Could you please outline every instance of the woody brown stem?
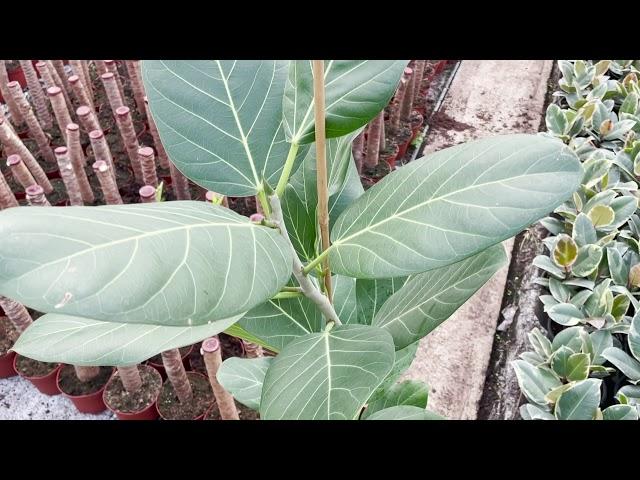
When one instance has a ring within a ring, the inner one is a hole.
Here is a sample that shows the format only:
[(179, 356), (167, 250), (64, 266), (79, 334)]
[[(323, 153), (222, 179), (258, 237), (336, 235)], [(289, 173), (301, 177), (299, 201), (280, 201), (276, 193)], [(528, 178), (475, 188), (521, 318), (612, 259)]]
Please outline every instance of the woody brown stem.
[(372, 120), (369, 126), (368, 133), (366, 155), (363, 160), (368, 167), (372, 168), (378, 165), (380, 144), (381, 128), (381, 124), (383, 121), (383, 114), (382, 112)]
[(32, 175), (18, 154), (14, 154), (7, 157), (7, 165), (11, 170), (13, 176), (21, 186), (25, 189), (29, 188), (28, 187), (36, 184), (36, 182)]
[(144, 119), (146, 110), (144, 99), (144, 88), (141, 73), (139, 60), (126, 60), (125, 63), (129, 76), (130, 81), (137, 110)]
[(98, 375), (100, 371), (100, 367), (94, 366), (74, 366), (75, 371), (76, 375), (80, 381), (85, 382), (90, 381)]
[(11, 122), (16, 126), (20, 126), (24, 123), (24, 119), (19, 107), (16, 103), (15, 100), (10, 92), (8, 85), (10, 83), (7, 70), (5, 60), (0, 60), (0, 92), (8, 107), (11, 118)]
[(0, 170), (0, 209), (3, 209), (20, 206), (15, 196), (6, 181), (4, 174)]
[(407, 67), (404, 72), (407, 83), (404, 95), (402, 101), (400, 111), (400, 118), (401, 122), (406, 123), (410, 122), (410, 117), (412, 109), (413, 103), (414, 82), (413, 70)]
[(84, 130), (88, 133), (92, 131), (101, 131), (101, 127), (99, 123), (98, 119), (95, 113), (89, 106), (84, 105), (79, 107), (76, 111), (79, 120)]
[(19, 83), (15, 81), (8, 83), (8, 90), (15, 104), (20, 111), (26, 123), (29, 130), (30, 137), (33, 138), (37, 145), (42, 158), (49, 162), (55, 162), (55, 157), (51, 147), (49, 138), (42, 128), (31, 106), (27, 100)]
[(67, 142), (69, 151), (69, 155), (80, 189), (82, 200), (86, 203), (93, 203), (95, 199), (92, 189), (85, 170), (86, 161), (80, 140), (80, 129), (78, 125), (74, 123), (67, 124)]
[(426, 63), (426, 60), (415, 60), (414, 67), (414, 77), (413, 82), (414, 88), (413, 90), (414, 106), (419, 98), (422, 81), (424, 75), (424, 71)]
[(155, 148), (157, 152), (158, 156), (159, 163), (162, 168), (170, 168), (170, 163), (166, 152), (163, 145), (162, 145), (155, 121), (154, 121), (149, 108), (147, 96), (144, 100), (146, 108), (145, 111), (147, 116), (149, 128), (151, 135), (153, 139)]
[(107, 162), (100, 160), (93, 163), (93, 168), (98, 178), (103, 194), (106, 203), (111, 205), (114, 204), (123, 204), (122, 198), (118, 190), (116, 182), (112, 174), (110, 167)]
[(104, 161), (109, 167), (110, 174), (112, 175), (115, 184), (116, 181), (115, 166), (111, 152), (103, 132), (100, 130), (94, 130), (89, 132), (89, 137), (93, 152), (96, 161)]
[(182, 360), (179, 349), (173, 349), (161, 353), (163, 364), (165, 368), (167, 376), (172, 385), (179, 400), (182, 404), (189, 403), (193, 398), (193, 392), (186, 373)]
[(56, 64), (57, 61), (61, 66), (63, 61), (59, 60), (55, 61), (51, 60), (46, 61), (48, 70), (53, 80), (53, 84), (50, 86), (56, 86), (60, 88), (65, 99), (69, 111), (72, 111), (73, 107), (69, 93), (69, 87), (66, 75), (64, 72), (64, 67), (62, 68), (63, 76), (59, 76), (61, 75)]
[(141, 388), (142, 384), (142, 380), (137, 365), (131, 366), (118, 366), (117, 371), (121, 381), (125, 389), (129, 393), (133, 393), (137, 391)]
[(108, 72), (106, 65), (104, 60), (94, 60), (94, 64), (96, 68), (96, 70), (99, 76), (100, 76)]
[(71, 75), (68, 80), (70, 87), (74, 94), (77, 100), (80, 105), (85, 105), (89, 107), (95, 111), (95, 109), (92, 98), (90, 97), (85, 85), (80, 76), (76, 75)]
[(188, 179), (177, 169), (173, 163), (170, 163), (170, 172), (172, 180), (172, 187), (175, 195), (178, 200), (190, 200), (191, 196)]
[(7, 147), (14, 153), (17, 153), (22, 159), (39, 185), (41, 185), (46, 193), (52, 192), (53, 188), (44, 171), (24, 144), (14, 131), (9, 127), (7, 122), (0, 116), (0, 142)]
[(138, 155), (138, 151), (140, 147), (132, 120), (129, 107), (123, 106), (116, 109), (116, 122), (133, 170), (136, 181), (140, 184), (143, 183), (143, 174)]
[(218, 381), (216, 375), (222, 363), (221, 349), (219, 340), (215, 336), (203, 341), (201, 349), (209, 379), (221, 416), (222, 420), (239, 420), (239, 417), (233, 396), (228, 392), (222, 386)]
[(126, 104), (126, 99), (122, 82), (119, 72), (117, 68), (117, 64), (115, 60), (104, 60), (106, 68), (107, 66), (107, 71), (113, 73), (120, 95), (124, 103)]
[(66, 126), (73, 122), (69, 113), (65, 99), (60, 88), (56, 86), (47, 89), (47, 93), (53, 109), (56, 120), (62, 136), (66, 139)]
[(19, 61), (24, 73), (30, 95), (34, 104), (37, 117), (43, 129), (48, 130), (52, 128), (52, 118), (48, 108), (48, 103), (34, 67), (31, 60), (21, 60)]
[(104, 86), (107, 97), (112, 111), (115, 116), (117, 108), (124, 106), (124, 102), (119, 90), (115, 75), (111, 72), (108, 72), (101, 75), (101, 79)]
[(80, 206), (84, 205), (79, 183), (75, 171), (74, 167), (71, 161), (67, 147), (59, 147), (54, 150), (61, 175), (69, 197), (70, 203), (73, 206)]
[(139, 189), (139, 193), (142, 203), (152, 203), (156, 202), (156, 188), (150, 185), (145, 185)]
[(81, 60), (80, 63), (82, 69), (84, 73), (84, 84), (90, 97), (92, 104), (94, 103), (95, 92), (94, 91), (92, 79), (90, 74), (89, 65), (89, 60)]
[(49, 202), (44, 193), (42, 187), (36, 184), (29, 186), (26, 190), (26, 198), (30, 206), (51, 206), (50, 202)]
[(11, 299), (0, 295), (0, 306), (4, 311), (6, 315), (19, 333), (23, 332), (31, 325), (33, 321), (27, 309), (21, 304)]
[(154, 153), (152, 148), (148, 147), (143, 147), (138, 149), (138, 157), (141, 168), (142, 169), (143, 181), (145, 185), (151, 185), (157, 188), (158, 183)]
[[(392, 104), (391, 103), (389, 122), (389, 130), (392, 134), (396, 134), (400, 130), (401, 109), (405, 93), (408, 86), (406, 75), (404, 75), (401, 79)], [(405, 69), (405, 73), (411, 69)]]
[(244, 348), (246, 358), (256, 358), (263, 357), (264, 355), (262, 346), (245, 340), (241, 340)]

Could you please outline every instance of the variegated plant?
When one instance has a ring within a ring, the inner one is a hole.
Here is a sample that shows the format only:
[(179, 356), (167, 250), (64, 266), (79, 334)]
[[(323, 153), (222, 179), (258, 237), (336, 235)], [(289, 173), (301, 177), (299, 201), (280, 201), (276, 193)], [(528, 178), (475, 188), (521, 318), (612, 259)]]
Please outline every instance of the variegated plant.
[[(78, 365), (118, 365), (135, 363), (166, 349), (187, 345), (223, 330), (277, 352), (275, 359), (231, 359), (223, 364), (218, 378), (241, 402), (260, 411), (262, 419), (430, 419), (436, 416), (426, 411), (427, 389), (421, 382), (395, 382), (414, 357), (418, 341), (442, 323), (506, 262), (501, 242), (551, 212), (576, 189), (583, 172), (576, 155), (559, 140), (529, 135), (512, 135), (479, 140), (443, 150), (398, 169), (364, 193), (351, 156), (351, 139), (389, 103), (407, 61), (313, 61), (325, 74), (314, 79), (310, 61), (143, 61), (144, 80), (152, 113), (171, 161), (190, 179), (223, 195), (257, 195), (267, 218), (252, 221), (216, 204), (185, 201), (120, 206), (10, 209), (0, 213), (0, 293), (46, 313), (21, 336), (14, 348), (20, 353), (40, 360), (69, 362)], [(314, 87), (324, 82), (327, 171), (327, 187), (318, 188), (317, 133)], [(331, 246), (322, 249), (320, 216), (329, 215)], [(329, 197), (326, 212), (318, 199)]]
[[(640, 374), (637, 345), (640, 284), (640, 224), (637, 177), (640, 172), (640, 87), (638, 81), (640, 61), (597, 61), (559, 61), (562, 77), (559, 82), (559, 104), (549, 105), (546, 114), (547, 135), (563, 140), (579, 156), (585, 170), (580, 187), (568, 201), (555, 210), (555, 214), (540, 221), (552, 235), (543, 240), (550, 254), (535, 257), (534, 264), (546, 271), (546, 278), (540, 281), (550, 292), (540, 297), (545, 311), (554, 322), (566, 327), (556, 338), (576, 332), (610, 348), (602, 352), (578, 345), (542, 352), (540, 345), (549, 343), (539, 332), (532, 332), (531, 340), (536, 353), (526, 352), (515, 366), (523, 393), (533, 405), (525, 405), (521, 411), (524, 418), (565, 418), (577, 418), (559, 413), (556, 400), (565, 404), (567, 395), (579, 388), (595, 401), (596, 389), (599, 397), (599, 380), (574, 379), (560, 386), (565, 379), (553, 367), (553, 362), (570, 355), (584, 359), (592, 376), (608, 375), (613, 369), (601, 366), (606, 360), (624, 374), (631, 385), (622, 388), (619, 400), (624, 404), (637, 405)], [(619, 405), (611, 406), (601, 411), (594, 408), (584, 411), (578, 418), (638, 418), (636, 414), (606, 415), (613, 408), (617, 412), (630, 410)], [(532, 384), (540, 388), (532, 394)]]

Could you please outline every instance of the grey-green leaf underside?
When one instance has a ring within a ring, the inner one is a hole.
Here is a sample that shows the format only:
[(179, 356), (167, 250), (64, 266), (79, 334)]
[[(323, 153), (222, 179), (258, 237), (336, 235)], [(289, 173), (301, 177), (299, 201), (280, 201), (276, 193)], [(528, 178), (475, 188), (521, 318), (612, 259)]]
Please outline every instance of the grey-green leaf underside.
[[(325, 60), (325, 88), (326, 134), (327, 138), (341, 137), (365, 125), (379, 113), (388, 103), (394, 93), (408, 61), (404, 60)], [(312, 62), (308, 60), (291, 61), (283, 102), (284, 123), (287, 140), (293, 143), (304, 144), (313, 142), (315, 138), (315, 128), (313, 102), (313, 85)]]
[(283, 168), (289, 147), (286, 141), (282, 120), (282, 103), (289, 64), (288, 60), (144, 60), (142, 64), (143, 78), (151, 112), (156, 123), (163, 144), (171, 160), (184, 175), (203, 187), (225, 195), (242, 196), (255, 195), (260, 188), (263, 178), (275, 186)]
[(392, 369), (395, 355), (392, 339), (388, 333), (375, 327), (355, 325), (337, 326), (329, 332), (313, 333), (297, 338), (286, 346), (274, 360), (265, 377), (260, 412), (262, 419), (355, 419), (367, 400)]
[(61, 314), (46, 314), (39, 318), (20, 336), (13, 348), (19, 354), (44, 362), (61, 362), (76, 365), (117, 366), (139, 364), (163, 351), (190, 345), (217, 334), (237, 321), (242, 315), (215, 321), (208, 324), (190, 327), (180, 326), (168, 326), (107, 322)]
[(110, 322), (182, 326), (194, 326), (243, 313), (270, 298), (288, 281), (291, 274), (291, 255), (278, 230), (258, 226), (228, 209), (204, 202), (176, 201), (164, 203), (121, 205), (117, 206), (11, 209), (0, 212), (0, 293), (42, 312), (66, 314)]
[(506, 255), (502, 245), (498, 244), (482, 252), (457, 263), (413, 276), (405, 285), (385, 302), (371, 324), (385, 329), (391, 333), (397, 348), (402, 348), (415, 342), (428, 334), (448, 318), (496, 273), (506, 262)]
[(443, 150), (413, 162), (390, 174), (370, 189), (340, 215), (331, 233), (330, 264), (334, 272), (359, 278), (379, 278), (401, 276), (421, 272), (455, 263), (511, 236), (545, 215), (569, 197), (579, 185), (582, 169), (576, 155), (558, 140), (532, 135), (516, 134), (477, 140)]
[(273, 357), (245, 358), (231, 357), (224, 361), (217, 373), (216, 377), (220, 383), (237, 401), (254, 410), (258, 410), (259, 408), (263, 384), (266, 373), (273, 360)]

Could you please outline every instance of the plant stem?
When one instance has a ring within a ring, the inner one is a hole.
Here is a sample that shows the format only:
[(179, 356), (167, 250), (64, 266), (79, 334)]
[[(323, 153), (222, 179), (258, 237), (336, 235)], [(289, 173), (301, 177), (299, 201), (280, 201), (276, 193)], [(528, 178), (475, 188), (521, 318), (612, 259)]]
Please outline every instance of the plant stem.
[(304, 292), (278, 292), (277, 294), (270, 298), (272, 300), (291, 298), (296, 298), (304, 296)]
[(282, 287), (281, 292), (302, 292), (302, 290), (300, 287), (296, 287), (284, 286), (286, 287)]
[(315, 267), (321, 263), (328, 254), (330, 250), (330, 248), (326, 250), (325, 250), (319, 255), (304, 267), (303, 268), (303, 273), (304, 275), (308, 275)]
[(282, 197), (290, 176), (295, 160), (299, 147), (298, 143), (292, 143), (290, 147), (284, 167), (276, 188), (276, 192), (279, 197)]
[(272, 219), (280, 224), (280, 232), (288, 245), (293, 257), (293, 274), (298, 282), (304, 295), (312, 301), (317, 306), (324, 316), (327, 322), (335, 322), (336, 325), (342, 325), (333, 306), (329, 300), (317, 287), (310, 278), (303, 273), (304, 267), (293, 246), (289, 237), (283, 217), (281, 205), (278, 196), (275, 194), (269, 197), (270, 204), (272, 209)]
[[(312, 66), (313, 70), (314, 103), (315, 125), (316, 156), (317, 178), (317, 188), (318, 198), (317, 213), (321, 236), (322, 252), (326, 251), (329, 247), (330, 242), (329, 231), (329, 212), (328, 205), (329, 201), (328, 186), (328, 176), (326, 159), (325, 105), (324, 64), (324, 60), (313, 60)], [(324, 286), (329, 302), (332, 302), (332, 291), (330, 267), (328, 257), (325, 256), (323, 263), (323, 274)]]
[(261, 188), (257, 193), (256, 198), (258, 199), (259, 203), (262, 208), (264, 216), (268, 218), (271, 216), (270, 213), (269, 203), (266, 196), (264, 189), (265, 188)]

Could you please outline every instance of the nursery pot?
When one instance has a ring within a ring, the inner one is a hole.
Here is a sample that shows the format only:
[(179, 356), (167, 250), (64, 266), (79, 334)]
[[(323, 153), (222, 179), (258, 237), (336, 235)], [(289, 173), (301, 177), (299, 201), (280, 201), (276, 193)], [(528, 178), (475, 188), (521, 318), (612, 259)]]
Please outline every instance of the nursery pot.
[[(156, 363), (149, 360), (147, 363), (158, 371), (162, 377), (163, 381), (167, 378), (165, 369), (163, 363)], [(191, 346), (186, 354), (182, 355), (182, 360), (185, 370), (190, 371), (191, 367), (189, 357), (193, 350), (193, 344)], [(165, 187), (167, 186), (165, 182)]]
[(43, 376), (39, 377), (28, 377), (20, 373), (16, 367), (16, 363), (19, 357), (18, 355), (15, 355), (13, 362), (13, 366), (18, 375), (28, 380), (42, 393), (46, 395), (57, 395), (61, 393), (57, 385), (57, 376), (62, 366), (60, 363), (54, 370)]
[(393, 150), (391, 153), (387, 154), (381, 154), (380, 159), (381, 161), (385, 161), (393, 171), (394, 167), (395, 169), (395, 164), (398, 154), (399, 150), (397, 145), (393, 145)]
[(58, 368), (56, 378), (56, 385), (63, 396), (70, 399), (78, 411), (82, 413), (95, 414), (100, 413), (107, 409), (103, 399), (103, 394), (106, 384), (101, 387), (100, 389), (95, 392), (83, 395), (71, 395), (66, 393), (61, 389), (59, 384), (62, 368)]
[(418, 134), (424, 122), (424, 118), (422, 114), (419, 115), (421, 116), (415, 118), (412, 122), (411, 124), (412, 134), (411, 139), (408, 144), (411, 144)]
[(16, 353), (12, 351), (0, 356), (0, 378), (7, 378), (15, 376), (17, 373), (14, 367), (14, 358), (16, 355)]
[[(106, 406), (110, 411), (114, 412), (119, 420), (156, 420), (159, 415), (156, 404), (161, 388), (159, 389), (157, 394), (148, 405), (135, 412), (125, 412), (121, 411), (116, 408), (109, 405), (106, 393), (109, 387), (114, 381), (116, 374), (115, 370), (110, 379), (105, 386), (103, 393), (103, 400)], [(162, 385), (162, 378), (158, 370), (148, 365), (138, 365), (138, 369), (147, 369), (154, 374)]]
[[(26, 79), (22, 67), (18, 66), (18, 67), (12, 70), (7, 70), (8, 76), (8, 82), (14, 81), (18, 81), (23, 90), (27, 85)], [(5, 103), (5, 100), (0, 92), (0, 102)]]
[(394, 158), (394, 163), (395, 165), (395, 160), (403, 158), (407, 150), (411, 140), (411, 138), (409, 138), (409, 140), (402, 144), (398, 146), (398, 153), (395, 159)]

